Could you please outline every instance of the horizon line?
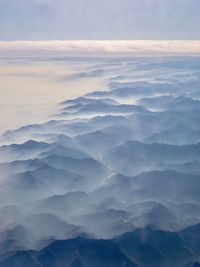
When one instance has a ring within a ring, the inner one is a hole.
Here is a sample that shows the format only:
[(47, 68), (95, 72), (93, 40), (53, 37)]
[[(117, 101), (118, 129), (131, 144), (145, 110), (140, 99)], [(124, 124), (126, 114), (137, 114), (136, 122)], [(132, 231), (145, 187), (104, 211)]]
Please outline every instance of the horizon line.
[(31, 54), (36, 55), (36, 54), (41, 55), (91, 55), (95, 54), (102, 55), (116, 55), (114, 54), (121, 55), (165, 55), (200, 55), (200, 40), (38, 40), (30, 41), (32, 40), (23, 41), (17, 40), (19, 41), (0, 41), (0, 56), (9, 55)]
[(133, 42), (138, 41), (149, 41), (164, 42), (168, 41), (173, 42), (183, 42), (187, 41), (192, 42), (198, 42), (200, 41), (200, 37), (199, 39), (20, 39), (16, 40), (8, 39), (1, 40), (0, 38), (0, 42), (49, 42), (53, 41), (66, 42), (77, 42), (81, 41), (86, 42), (102, 42), (100, 41), (113, 42), (118, 41), (120, 42), (129, 41)]

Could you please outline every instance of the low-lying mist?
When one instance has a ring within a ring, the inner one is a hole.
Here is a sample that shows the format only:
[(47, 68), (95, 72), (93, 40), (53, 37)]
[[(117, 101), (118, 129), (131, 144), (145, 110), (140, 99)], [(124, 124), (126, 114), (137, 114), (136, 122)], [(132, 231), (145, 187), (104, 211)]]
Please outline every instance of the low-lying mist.
[[(22, 127), (7, 130), (1, 135), (0, 162), (0, 266), (5, 267), (49, 266), (86, 267), (177, 267), (198, 266), (200, 240), (199, 236), (200, 214), (200, 94), (200, 69), (199, 58), (167, 58), (121, 58), (112, 65), (112, 59), (100, 59), (73, 61), (54, 62), (47, 67), (46, 62), (38, 62), (28, 65), (27, 71), (35, 69), (39, 63), (46, 74), (51, 69), (47, 80), (43, 77), (38, 80), (38, 74), (31, 73), (30, 83), (37, 89), (33, 94), (34, 109), (39, 109), (34, 99), (50, 99), (51, 105), (55, 102), (59, 102), (56, 108), (48, 111), (51, 116), (39, 123), (32, 117), (29, 122)], [(66, 74), (65, 81), (58, 81), (58, 76), (62, 76), (69, 67), (71, 72)], [(73, 66), (78, 63), (79, 72), (74, 73)], [(15, 74), (16, 80), (20, 81), (19, 74)], [(19, 99), (19, 103), (24, 102), (27, 96), (23, 99)], [(54, 65), (56, 74), (52, 76)], [(25, 80), (25, 73), (20, 80)], [(72, 80), (76, 81), (69, 87)], [(15, 89), (13, 80), (11, 85)], [(33, 87), (26, 89), (33, 91)]]

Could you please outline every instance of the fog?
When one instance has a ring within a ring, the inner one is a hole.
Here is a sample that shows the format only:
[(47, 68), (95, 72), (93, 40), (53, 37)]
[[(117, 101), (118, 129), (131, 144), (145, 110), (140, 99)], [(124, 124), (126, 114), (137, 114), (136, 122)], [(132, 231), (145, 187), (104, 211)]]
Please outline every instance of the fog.
[[(66, 99), (69, 99), (80, 96), (85, 93), (93, 91), (95, 89), (100, 89), (104, 87), (105, 81), (99, 77), (88, 76), (81, 78), (75, 73), (86, 72), (90, 67), (90, 63), (86, 62), (72, 62), (69, 60), (47, 60), (49, 61), (43, 60), (27, 58), (20, 59), (0, 59), (0, 117), (0, 132), (3, 132), (9, 129), (14, 129), (29, 123), (33, 123), (44, 122), (52, 113), (55, 109), (56, 104)], [(76, 79), (66, 79), (66, 77), (71, 75), (77, 75)]]
[[(200, 196), (200, 120), (199, 116), (200, 106), (200, 59), (192, 57), (150, 57), (146, 58), (90, 58), (34, 60), (18, 59), (4, 62), (5, 70), (2, 66), (2, 82), (11, 89), (3, 96), (9, 107), (19, 98), (19, 105), (25, 114), (24, 104), (29, 106), (28, 123), (22, 116), (21, 121), (13, 122), (14, 115), (7, 130), (1, 135), (0, 158), (0, 266), (5, 267), (17, 266), (24, 267), (30, 266), (61, 267), (65, 266), (74, 267), (119, 267), (123, 266), (138, 267), (194, 267), (199, 258)], [(47, 104), (47, 114), (39, 107)], [(11, 90), (12, 85), (17, 90), (14, 97)], [(13, 109), (14, 114), (18, 117), (18, 111)], [(21, 123), (22, 127), (11, 129)]]

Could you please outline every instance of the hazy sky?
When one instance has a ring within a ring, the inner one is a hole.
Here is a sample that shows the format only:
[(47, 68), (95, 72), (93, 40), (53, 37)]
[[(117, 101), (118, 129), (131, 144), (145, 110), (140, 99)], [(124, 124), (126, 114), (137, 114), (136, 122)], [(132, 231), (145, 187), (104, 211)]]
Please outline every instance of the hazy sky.
[(199, 28), (200, 22), (200, 0), (0, 0), (0, 40), (17, 40), (72, 39), (200, 39), (200, 32)]

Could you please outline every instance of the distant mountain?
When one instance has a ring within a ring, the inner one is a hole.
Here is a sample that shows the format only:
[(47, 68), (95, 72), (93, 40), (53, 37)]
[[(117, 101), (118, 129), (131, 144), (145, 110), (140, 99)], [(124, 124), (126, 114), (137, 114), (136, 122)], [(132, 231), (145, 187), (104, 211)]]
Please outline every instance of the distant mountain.
[(133, 218), (132, 222), (133, 222), (134, 225), (139, 227), (143, 226), (144, 227), (148, 225), (153, 225), (161, 228), (162, 229), (171, 229), (175, 228), (175, 230), (178, 224), (179, 226), (176, 216), (170, 210), (170, 209), (165, 206), (161, 204), (152, 208), (152, 210), (148, 212), (143, 215)]
[(12, 194), (12, 199), (13, 203), (20, 201), (24, 202), (31, 196), (32, 201), (42, 197), (47, 197), (56, 194), (65, 193), (71, 190), (79, 189), (84, 185), (83, 180), (84, 182), (84, 177), (79, 175), (73, 174), (67, 171), (62, 170), (51, 167), (46, 164), (44, 166), (35, 170), (22, 173), (15, 174), (9, 177), (8, 181), (3, 185), (2, 185), (0, 189), (1, 193), (0, 199), (5, 198), (6, 194)]
[(7, 254), (9, 258), (10, 253), (12, 255), (13, 252), (18, 251), (28, 250), (34, 247), (35, 247), (36, 239), (33, 232), (32, 232), (27, 228), (23, 226), (19, 225), (13, 225), (15, 226), (11, 229), (4, 230), (4, 231), (0, 233), (0, 260), (6, 256)]
[(110, 99), (108, 98), (104, 98), (96, 100), (92, 98), (84, 97), (80, 97), (75, 99), (69, 100), (67, 100), (61, 103), (60, 104), (62, 108), (74, 107), (72, 106), (77, 105), (85, 105), (89, 104), (94, 103), (95, 100), (95, 103), (101, 103), (113, 105), (115, 104), (117, 105), (120, 103), (115, 100), (111, 98)]
[(200, 62), (197, 57), (117, 58), (72, 58), (64, 59), (63, 65), (73, 62), (75, 66), (80, 66), (81, 71), (61, 77), (60, 82), (91, 77), (102, 77), (105, 87), (74, 99), (68, 99), (59, 104), (56, 110), (46, 122), (27, 125), (4, 133), (0, 139), (0, 267), (154, 267), (198, 267), (200, 258), (200, 93)]
[(151, 229), (152, 228), (148, 227), (147, 228), (135, 230), (135, 231), (131, 233), (127, 233), (115, 239), (114, 240), (129, 258), (133, 259), (137, 262), (139, 266), (172, 266), (177, 267), (182, 266), (187, 262), (194, 257), (194, 255), (189, 244), (182, 237), (182, 236), (177, 233)]
[(61, 145), (58, 143), (53, 143), (55, 144), (51, 146), (50, 149), (38, 155), (39, 158), (41, 158), (54, 155), (57, 156), (66, 157), (76, 159), (81, 159), (88, 158), (89, 156), (89, 155), (79, 149), (79, 150), (75, 148), (69, 148), (65, 146)]
[(200, 142), (200, 138), (199, 136), (200, 130), (194, 130), (190, 128), (187, 127), (189, 126), (182, 123), (178, 123), (171, 128), (164, 131), (160, 131), (156, 133), (154, 133), (143, 140), (144, 143), (149, 143), (147, 144), (156, 143), (163, 143), (167, 144), (176, 145), (196, 144)]
[(111, 104), (104, 101), (93, 99), (93, 101), (87, 104), (78, 104), (64, 108), (61, 112), (56, 115), (61, 116), (68, 116), (66, 115), (72, 116), (72, 115), (77, 117), (78, 116), (92, 114), (96, 115), (97, 114), (107, 114), (107, 113), (119, 115), (120, 114), (129, 114), (137, 112), (143, 112), (147, 110), (144, 107), (140, 106), (125, 104), (115, 104), (117, 103)]
[(200, 234), (199, 236), (200, 228), (200, 222), (199, 224), (193, 225), (190, 226), (180, 231), (179, 234), (189, 243), (192, 250), (193, 251), (199, 255), (200, 251)]
[(200, 102), (199, 100), (195, 100), (191, 98), (183, 96), (177, 96), (175, 97), (167, 95), (168, 96), (163, 96), (152, 98), (148, 98), (140, 99), (138, 102), (138, 104), (146, 106), (147, 108), (151, 108), (157, 110), (163, 110), (168, 109), (173, 110), (171, 109), (179, 110), (183, 110), (185, 111), (193, 109), (200, 109)]
[(61, 169), (69, 172), (75, 174), (86, 177), (85, 178), (85, 185), (89, 184), (93, 187), (97, 181), (101, 180), (107, 176), (108, 172), (107, 168), (101, 163), (91, 158), (76, 159), (74, 158), (58, 156), (53, 154), (47, 157), (43, 158), (42, 157), (42, 161), (53, 167), (57, 169)]
[(1, 163), (0, 165), (0, 169), (3, 174), (4, 172), (4, 175), (9, 176), (13, 174), (22, 173), (27, 171), (31, 171), (42, 167), (46, 165), (46, 164), (39, 160), (40, 159), (34, 158), (36, 159), (18, 160), (7, 163)]
[(41, 251), (19, 250), (9, 255), (3, 257), (0, 262), (0, 266), (4, 267), (17, 266), (23, 267), (30, 266), (36, 267), (41, 266), (69, 266), (102, 267), (106, 266), (113, 267), (135, 267), (151, 267), (168, 267), (197, 266), (194, 264), (198, 264), (198, 256), (199, 244), (196, 236), (195, 239), (191, 238), (199, 226), (187, 228), (179, 232), (172, 232), (160, 230), (150, 227), (140, 228), (128, 233), (122, 235), (110, 240), (94, 239), (90, 239), (83, 237), (78, 237), (73, 239), (53, 241), (52, 240), (50, 245), (47, 244)]
[(36, 204), (35, 202), (36, 208), (36, 209), (40, 209), (41, 212), (50, 214), (54, 214), (58, 216), (60, 218), (64, 218), (62, 219), (70, 221), (69, 220), (72, 215), (78, 214), (84, 211), (87, 206), (90, 205), (90, 198), (88, 194), (84, 192), (78, 191), (74, 191), (76, 192), (71, 192), (61, 195), (54, 195), (44, 199), (39, 200)]
[(29, 251), (22, 251), (17, 252), (7, 259), (1, 262), (0, 263), (0, 267), (19, 267), (28, 267), (26, 266), (37, 267), (42, 266), (47, 267), (51, 266), (52, 267), (73, 267), (112, 267), (135, 267), (139, 266), (132, 261), (119, 249), (117, 245), (112, 242), (108, 240), (100, 240), (84, 239), (80, 237), (78, 238), (69, 240), (57, 241), (54, 242), (50, 245), (39, 252)]
[(0, 152), (3, 156), (3, 159), (1, 159), (1, 162), (3, 162), (15, 160), (20, 159), (27, 159), (36, 157), (40, 153), (49, 149), (50, 149), (51, 145), (51, 144), (43, 142), (39, 142), (32, 140), (30, 140), (26, 142), (21, 144), (17, 144), (5, 145), (0, 147)]
[(160, 144), (156, 143), (152, 144), (146, 144), (136, 141), (129, 141), (105, 153), (104, 160), (110, 167), (119, 172), (126, 175), (133, 175), (143, 171), (153, 170), (158, 163), (172, 164), (179, 163), (185, 163), (191, 161), (200, 159), (200, 144), (193, 145), (175, 146), (177, 145)]
[(77, 143), (87, 151), (91, 153), (100, 154), (105, 151), (114, 147), (117, 145), (121, 144), (128, 140), (133, 139), (134, 135), (132, 131), (122, 126), (118, 126), (112, 125), (97, 131), (88, 133), (89, 134), (80, 135), (76, 136), (75, 140), (76, 138)]
[(93, 233), (98, 237), (104, 237), (104, 238), (108, 237), (112, 237), (117, 233), (113, 233), (112, 229), (110, 229), (110, 233), (107, 229), (107, 226), (109, 229), (111, 225), (115, 226), (120, 225), (124, 226), (123, 225), (127, 223), (131, 223), (130, 221), (130, 217), (128, 212), (121, 210), (109, 209), (105, 209), (101, 211), (96, 211), (92, 213), (90, 213), (84, 214), (80, 216), (77, 216), (74, 218), (76, 222), (76, 220), (87, 229)]
[(32, 232), (33, 232), (35, 237), (38, 241), (42, 240), (46, 240), (61, 239), (73, 238), (80, 235), (80, 234), (85, 230), (80, 227), (72, 225), (63, 221), (59, 218), (54, 215), (41, 213), (38, 214), (26, 216), (22, 222), (21, 220), (21, 224)]
[(5, 229), (9, 229), (10, 226), (15, 225), (19, 223), (23, 217), (23, 213), (21, 211), (19, 206), (13, 205), (6, 205), (0, 208), (0, 232), (4, 231)]
[(200, 161), (196, 160), (194, 161), (178, 164), (168, 164), (158, 163), (158, 165), (156, 167), (157, 169), (162, 170), (173, 170), (178, 172), (187, 173), (193, 174), (200, 175)]

